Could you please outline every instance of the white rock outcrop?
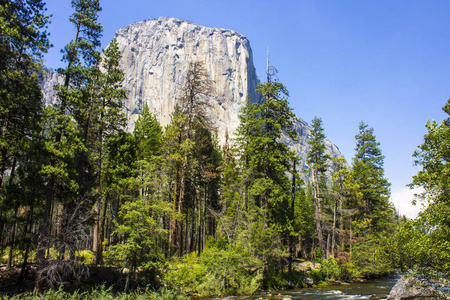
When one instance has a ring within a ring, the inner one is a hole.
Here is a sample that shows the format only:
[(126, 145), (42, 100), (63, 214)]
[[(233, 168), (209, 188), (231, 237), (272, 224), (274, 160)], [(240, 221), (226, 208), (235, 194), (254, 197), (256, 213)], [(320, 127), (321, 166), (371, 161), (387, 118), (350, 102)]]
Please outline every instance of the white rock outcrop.
[(226, 127), (233, 134), (239, 123), (238, 116), (239, 110), (248, 95), (252, 100), (258, 97), (255, 91), (258, 81), (253, 63), (252, 54), (249, 42), (245, 37), (235, 31), (201, 26), (190, 22), (172, 18), (162, 18), (133, 24), (123, 27), (116, 32), (116, 36), (122, 56), (121, 65), (125, 73), (124, 87), (128, 90), (128, 99), (125, 106), (130, 117), (130, 124), (132, 129), (135, 120), (142, 109), (145, 102), (149, 105), (150, 110), (156, 112), (163, 127), (168, 124), (174, 107), (185, 81), (185, 77), (190, 63), (196, 61), (202, 61), (210, 77), (214, 82), (211, 101), (210, 114), (218, 130), (218, 138), (223, 141)]
[[(219, 142), (223, 145), (226, 130), (233, 136), (239, 124), (238, 113), (248, 97), (253, 101), (261, 101), (261, 96), (255, 92), (259, 82), (253, 62), (252, 52), (249, 42), (246, 37), (232, 30), (201, 26), (181, 19), (160, 17), (159, 19), (151, 20), (128, 25), (116, 31), (116, 37), (122, 57), (120, 63), (125, 75), (123, 86), (127, 91), (127, 98), (125, 105), (129, 120), (128, 130), (133, 131), (134, 123), (141, 111), (145, 102), (156, 113), (162, 126), (166, 126), (170, 122), (171, 114), (180, 95), (190, 63), (196, 61), (202, 61), (208, 73), (210, 79), (214, 81), (209, 113), (217, 130)], [(298, 141), (293, 141), (287, 137), (283, 138), (284, 142), (297, 151), (302, 161), (300, 169), (306, 169), (306, 155), (309, 149), (307, 142), (311, 137), (309, 124), (297, 117), (294, 124), (298, 137)], [(49, 71), (48, 80), (43, 83), (43, 87), (46, 104), (55, 103), (55, 95), (52, 86), (59, 81), (55, 73)], [(342, 156), (337, 147), (326, 139), (327, 151), (333, 157)]]

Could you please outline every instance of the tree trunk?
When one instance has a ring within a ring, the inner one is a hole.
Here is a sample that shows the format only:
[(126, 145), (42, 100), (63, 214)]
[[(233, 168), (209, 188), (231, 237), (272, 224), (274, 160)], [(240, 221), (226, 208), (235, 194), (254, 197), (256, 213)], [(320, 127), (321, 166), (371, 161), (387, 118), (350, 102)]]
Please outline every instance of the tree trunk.
[(28, 274), (29, 269), (28, 264), (29, 249), (30, 247), (31, 241), (28, 241), (27, 237), (28, 229), (28, 227), (31, 232), (32, 228), (32, 225), (34, 205), (33, 203), (30, 207), (30, 211), (27, 220), (24, 231), (24, 235), (25, 239), (24, 240), (25, 252), (22, 265), (20, 274), (16, 282), (16, 286), (21, 286), (26, 279)]
[[(293, 171), (292, 175), (293, 175), (292, 181), (291, 200), (291, 208), (290, 213), (291, 221), (294, 222), (295, 216), (295, 202), (296, 182), (296, 161), (294, 158), (293, 165)], [(289, 234), (288, 240), (289, 260), (289, 264), (288, 269), (290, 273), (292, 270), (292, 264), (294, 253), (294, 244), (293, 239)]]
[(327, 237), (326, 252), (326, 257), (328, 260), (330, 253), (330, 246), (331, 248), (330, 241), (330, 234), (328, 233)]
[(202, 206), (202, 211), (203, 215), (202, 222), (202, 251), (206, 246), (206, 237), (207, 233), (206, 228), (206, 211), (207, 193), (207, 186), (205, 182), (205, 187), (204, 200)]
[(9, 251), (7, 264), (7, 268), (10, 269), (12, 264), (13, 252), (15, 244), (15, 238), (16, 226), (17, 220), (18, 208), (17, 208), (15, 213), (15, 217), (12, 230), (10, 242), (10, 247)]
[(94, 205), (94, 217), (93, 234), (93, 238), (92, 249), (94, 257), (94, 263), (98, 265), (99, 263), (100, 265), (99, 252), (98, 254), (99, 248), (99, 213), (100, 215), (99, 208), (100, 204), (98, 198), (98, 191), (96, 192), (97, 196), (97, 200)]
[(197, 233), (198, 239), (197, 243), (198, 253), (200, 255), (202, 250), (201, 246), (202, 240), (202, 235), (201, 220), (202, 204), (201, 197), (202, 199), (201, 194), (200, 195), (198, 198), (198, 204), (197, 202), (198, 208), (198, 216)]
[(350, 217), (350, 238), (349, 242), (350, 250), (350, 261), (352, 261), (352, 221)]
[(176, 176), (174, 184), (173, 199), (173, 212), (171, 228), (172, 228), (169, 242), (171, 250), (170, 251), (171, 253), (175, 253), (176, 251), (177, 232), (178, 228), (177, 220), (175, 217), (178, 207), (178, 191), (179, 171), (179, 166), (177, 162), (177, 167)]
[[(178, 203), (178, 207), (177, 211), (181, 214), (183, 213), (184, 209), (184, 201), (186, 189), (186, 177), (187, 161), (187, 157), (185, 156), (183, 164), (181, 169), (179, 198)], [(177, 237), (176, 239), (177, 253), (180, 258), (183, 254), (183, 218), (179, 219), (181, 220), (177, 220)]]
[(106, 199), (103, 199), (103, 207), (101, 220), (100, 229), (100, 233), (98, 247), (98, 264), (103, 264), (103, 242), (105, 238), (106, 223), (107, 213), (108, 204)]
[(312, 180), (313, 194), (315, 209), (316, 230), (317, 232), (319, 244), (320, 249), (325, 250), (324, 240), (323, 237), (323, 233), (321, 215), (322, 215), (321, 210), (321, 204), (319, 186), (318, 178), (316, 170), (313, 169), (312, 174)]
[[(17, 207), (16, 210), (14, 217), (14, 221), (13, 226), (11, 239), (10, 248), (9, 252), (7, 266), (9, 270), (11, 267), (12, 260), (14, 247), (15, 239), (15, 235), (17, 220), (17, 218), (19, 207)], [(8, 185), (12, 185), (15, 175), (16, 162), (16, 157), (14, 157), (11, 171)]]
[(336, 242), (335, 236), (336, 228), (336, 216), (337, 204), (335, 200), (333, 208), (333, 218), (332, 235), (331, 250), (331, 254), (334, 258), (335, 254)]

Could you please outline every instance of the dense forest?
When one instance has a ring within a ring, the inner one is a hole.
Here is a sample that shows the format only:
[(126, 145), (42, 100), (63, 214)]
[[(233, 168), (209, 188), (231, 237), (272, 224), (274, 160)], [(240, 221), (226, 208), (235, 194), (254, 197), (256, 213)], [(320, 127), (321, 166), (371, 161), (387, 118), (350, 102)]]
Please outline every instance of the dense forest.
[[(292, 125), (294, 114), (288, 104), (288, 89), (268, 73), (265, 83), (259, 85), (257, 91), (264, 99), (258, 103), (249, 98), (239, 114), (240, 123), (236, 137), (225, 136), (225, 145), (220, 146), (213, 121), (208, 118), (208, 103), (213, 85), (201, 61), (191, 63), (169, 125), (162, 129), (156, 116), (146, 105), (135, 124), (133, 133), (125, 130), (127, 121), (123, 105), (126, 93), (122, 85), (123, 73), (119, 66), (120, 53), (115, 39), (102, 51), (100, 43), (102, 28), (98, 21), (99, 0), (72, 0), (73, 13), (70, 18), (76, 30), (61, 54), (66, 67), (58, 70), (64, 82), (56, 87), (58, 104), (44, 106), (40, 85), (43, 75), (42, 55), (50, 48), (49, 34), (46, 30), (49, 19), (42, 0), (0, 0), (0, 121), (2, 125), (0, 140), (0, 250), (4, 270), (18, 269), (13, 285), (20, 286), (31, 279), (37, 292), (81, 286), (92, 281), (92, 275), (100, 270), (118, 273), (119, 278), (108, 282), (107, 276), (95, 284), (112, 284), (114, 290), (127, 293), (148, 288), (156, 290), (162, 286), (182, 293), (207, 295), (232, 293), (249, 294), (263, 287), (305, 286), (311, 278), (315, 283), (373, 277), (394, 271), (427, 267), (450, 273), (449, 198), (450, 119), (427, 124), (428, 133), (414, 154), (415, 162), (422, 168), (410, 185), (424, 187), (423, 199), (429, 206), (417, 219), (410, 221), (400, 218), (389, 201), (390, 185), (384, 174), (384, 158), (373, 128), (361, 121), (355, 136), (355, 155), (350, 163), (341, 158), (333, 159), (325, 153), (325, 131), (320, 118), (313, 119), (307, 171), (297, 170), (299, 158), (280, 139), (285, 134), (296, 140)], [(301, 269), (303, 263), (313, 261), (313, 268)], [(450, 101), (443, 109), (450, 115)]]

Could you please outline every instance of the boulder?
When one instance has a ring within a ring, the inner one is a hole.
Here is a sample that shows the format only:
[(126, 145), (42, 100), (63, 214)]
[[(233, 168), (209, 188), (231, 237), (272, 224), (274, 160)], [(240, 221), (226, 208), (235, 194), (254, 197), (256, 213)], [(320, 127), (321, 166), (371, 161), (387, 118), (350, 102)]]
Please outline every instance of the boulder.
[(392, 289), (387, 299), (394, 300), (404, 300), (408, 299), (427, 300), (437, 300), (450, 299), (447, 297), (442, 295), (435, 290), (433, 286), (415, 277), (404, 277), (400, 278)]

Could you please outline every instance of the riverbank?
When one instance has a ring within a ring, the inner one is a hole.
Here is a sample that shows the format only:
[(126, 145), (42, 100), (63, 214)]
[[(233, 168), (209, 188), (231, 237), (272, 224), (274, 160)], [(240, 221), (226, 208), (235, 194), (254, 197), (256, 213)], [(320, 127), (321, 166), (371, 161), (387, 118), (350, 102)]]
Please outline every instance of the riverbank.
[[(51, 290), (43, 295), (44, 299), (98, 299), (105, 298), (107, 294), (112, 299), (140, 299), (141, 296), (145, 299), (166, 299), (182, 299), (186, 298), (234, 295), (248, 296), (253, 295), (276, 295), (288, 291), (311, 288), (323, 288), (327, 290), (340, 290), (352, 284), (345, 282), (350, 271), (340, 264), (333, 258), (311, 261), (297, 260), (292, 262), (292, 272), (270, 272), (262, 276), (262, 268), (250, 268), (247, 261), (247, 268), (238, 268), (238, 265), (224, 265), (213, 259), (207, 259), (208, 265), (197, 256), (190, 255), (173, 261), (167, 264), (162, 276), (153, 276), (152, 280), (143, 278), (145, 274), (136, 274), (134, 285), (134, 292), (127, 294), (122, 293), (127, 279), (127, 269), (115, 267), (108, 267), (90, 266), (88, 276), (79, 282), (71, 282), (63, 283), (60, 290)], [(33, 293), (36, 268), (32, 264), (28, 267), (25, 281), (18, 285), (17, 281), (20, 271), (18, 266), (8, 269), (4, 266), (0, 266), (1, 271), (0, 292), (2, 296), (14, 297), (16, 295), (25, 296), (32, 300), (35, 295)], [(362, 279), (353, 278), (354, 285), (364, 283)], [(211, 262), (215, 262), (215, 268), (208, 267)], [(226, 261), (235, 261), (233, 258)]]

